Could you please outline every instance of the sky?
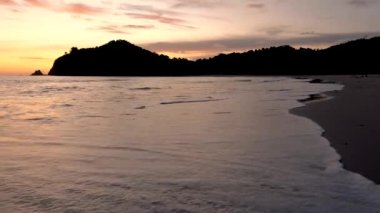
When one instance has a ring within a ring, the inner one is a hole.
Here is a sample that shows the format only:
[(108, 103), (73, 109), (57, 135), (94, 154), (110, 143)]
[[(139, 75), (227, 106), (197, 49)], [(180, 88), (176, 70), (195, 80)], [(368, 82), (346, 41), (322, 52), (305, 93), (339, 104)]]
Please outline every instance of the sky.
[(56, 58), (70, 51), (71, 47), (85, 48), (103, 45), (111, 40), (123, 39), (152, 51), (174, 57), (182, 57), (190, 59), (207, 58), (221, 53), (238, 52), (272, 46), (284, 45), (288, 44), (297, 47), (322, 48), (357, 38), (380, 36), (380, 0), (53, 0), (0, 0), (0, 74), (29, 74), (38, 69), (47, 73)]

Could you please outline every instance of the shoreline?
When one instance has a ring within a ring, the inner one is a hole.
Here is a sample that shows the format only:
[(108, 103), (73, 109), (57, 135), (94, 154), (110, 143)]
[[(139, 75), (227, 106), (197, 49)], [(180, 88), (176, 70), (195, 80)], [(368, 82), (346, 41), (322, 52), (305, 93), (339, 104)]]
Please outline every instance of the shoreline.
[(306, 105), (289, 110), (290, 113), (311, 119), (324, 129), (322, 136), (326, 138), (339, 155), (343, 168), (352, 172), (358, 173), (377, 184), (380, 184), (380, 159), (377, 154), (380, 149), (380, 113), (376, 113), (380, 106), (380, 94), (376, 91), (380, 91), (380, 76), (376, 75), (372, 75), (368, 77), (350, 76), (347, 75), (343, 76), (307, 76), (313, 78), (321, 79), (325, 82), (331, 83), (333, 82), (344, 85), (343, 89), (339, 91), (331, 91), (324, 94), (333, 97), (320, 101), (306, 101)]

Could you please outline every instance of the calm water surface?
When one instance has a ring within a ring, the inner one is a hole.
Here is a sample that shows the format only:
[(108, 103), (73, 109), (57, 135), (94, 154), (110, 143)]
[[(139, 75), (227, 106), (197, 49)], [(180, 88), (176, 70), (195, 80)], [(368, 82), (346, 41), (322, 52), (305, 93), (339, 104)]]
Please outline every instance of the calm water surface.
[(155, 78), (45, 77), (0, 77), (0, 212), (380, 212), (380, 188), (362, 177), (342, 169), (338, 161), (339, 157), (324, 138), (320, 136), (323, 130), (319, 126), (308, 119), (289, 114), (288, 109), (302, 105), (296, 100), (304, 98), (309, 94), (341, 89), (340, 85), (320, 84), (309, 84), (304, 81), (279, 77), (211, 77)]

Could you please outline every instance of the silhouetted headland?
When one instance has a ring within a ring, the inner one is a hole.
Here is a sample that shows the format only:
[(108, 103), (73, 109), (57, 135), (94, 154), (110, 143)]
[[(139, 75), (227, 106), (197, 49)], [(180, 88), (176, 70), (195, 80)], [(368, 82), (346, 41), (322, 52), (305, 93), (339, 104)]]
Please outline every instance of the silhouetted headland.
[(283, 46), (266, 48), (240, 53), (222, 54), (211, 58), (192, 61), (182, 58), (175, 58), (171, 59), (167, 56), (149, 51), (123, 40), (112, 41), (100, 47), (92, 48), (80, 49), (73, 47), (70, 52), (55, 60), (54, 64), (48, 75), (83, 76), (161, 76), (214, 75), (313, 75), (348, 74), (368, 74), (379, 73), (379, 70), (375, 52), (380, 49), (380, 37), (375, 37), (370, 39), (360, 39), (337, 45), (321, 50), (305, 48), (301, 48), (297, 49), (287, 45)]
[(37, 70), (35, 71), (30, 75), (35, 76), (39, 76), (44, 75), (42, 71), (41, 70)]

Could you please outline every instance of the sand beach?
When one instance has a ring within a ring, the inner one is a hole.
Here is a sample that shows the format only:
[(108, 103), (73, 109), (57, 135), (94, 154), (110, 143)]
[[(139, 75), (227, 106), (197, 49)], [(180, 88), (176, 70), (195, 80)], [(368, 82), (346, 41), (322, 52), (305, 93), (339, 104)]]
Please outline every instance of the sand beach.
[(335, 98), (324, 101), (311, 102), (302, 107), (296, 108), (291, 110), (292, 113), (310, 118), (321, 126), (325, 131), (322, 135), (329, 140), (332, 146), (338, 153), (341, 157), (341, 161), (345, 169), (358, 173), (364, 176), (378, 184), (380, 183), (380, 159), (378, 153), (380, 149), (380, 115), (377, 111), (380, 105), (380, 76), (376, 75), (371, 75), (367, 77), (349, 75), (351, 76), (313, 76), (317, 79), (321, 79), (325, 82), (334, 82), (345, 85), (342, 91), (333, 91), (326, 94)]

